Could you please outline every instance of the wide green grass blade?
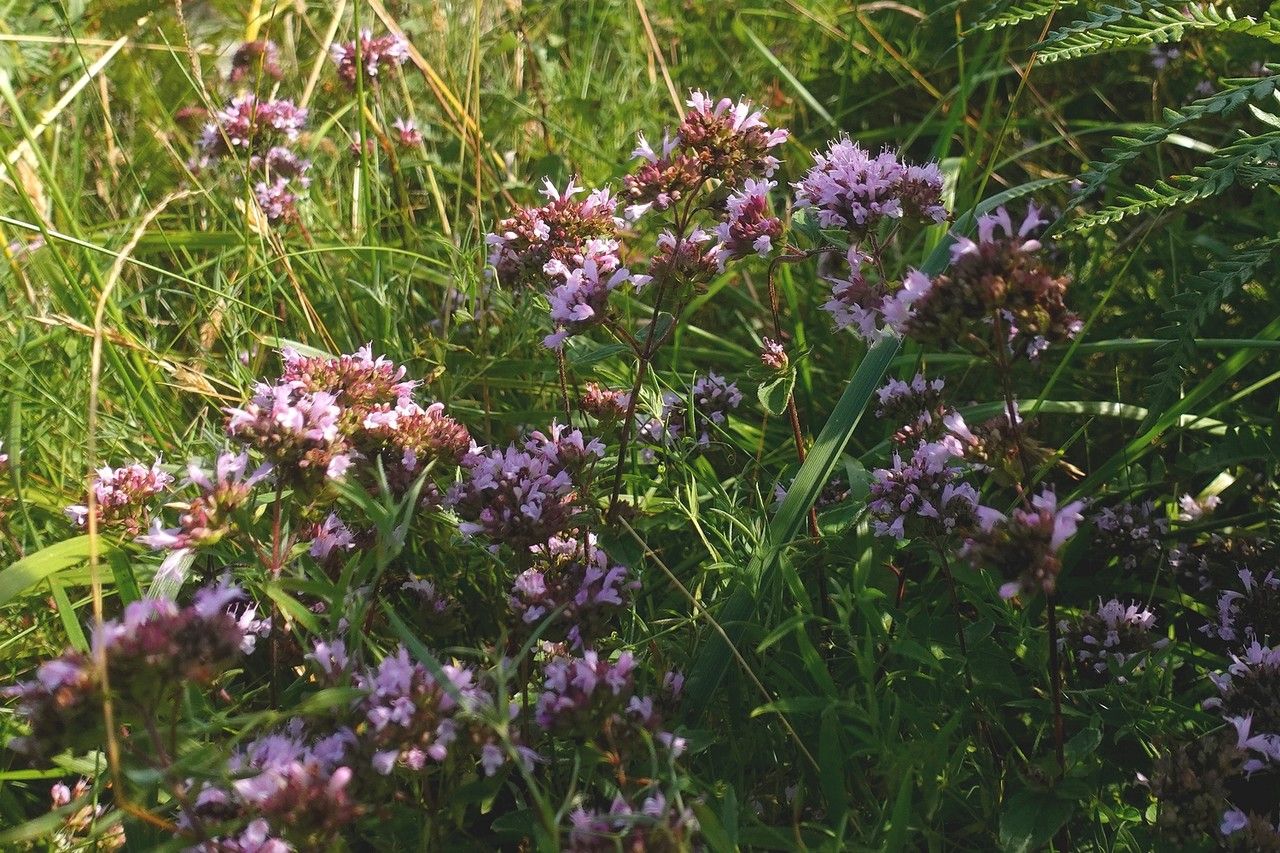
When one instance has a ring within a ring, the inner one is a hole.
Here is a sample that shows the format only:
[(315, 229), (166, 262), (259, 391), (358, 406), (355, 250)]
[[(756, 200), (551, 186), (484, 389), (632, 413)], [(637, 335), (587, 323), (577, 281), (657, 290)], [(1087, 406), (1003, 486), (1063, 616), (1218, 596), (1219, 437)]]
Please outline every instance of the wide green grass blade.
[[(822, 488), (827, 483), (877, 387), (900, 346), (900, 339), (888, 335), (871, 347), (857, 369), (816, 441), (769, 527), (764, 539), (747, 568), (740, 587), (733, 593), (720, 614), (720, 620), (731, 642), (737, 646), (747, 626), (746, 621), (755, 609), (759, 592), (773, 586), (780, 553), (795, 537)], [(691, 670), (689, 681), (689, 708), (703, 709), (723, 678), (732, 659), (731, 651), (717, 634), (702, 650)]]
[[(86, 562), (89, 557), (89, 535), (81, 535), (46, 547), (19, 560), (0, 572), (0, 607), (21, 595), (31, 592), (39, 582), (58, 572)], [(100, 552), (105, 556), (118, 549), (104, 541), (100, 543)]]

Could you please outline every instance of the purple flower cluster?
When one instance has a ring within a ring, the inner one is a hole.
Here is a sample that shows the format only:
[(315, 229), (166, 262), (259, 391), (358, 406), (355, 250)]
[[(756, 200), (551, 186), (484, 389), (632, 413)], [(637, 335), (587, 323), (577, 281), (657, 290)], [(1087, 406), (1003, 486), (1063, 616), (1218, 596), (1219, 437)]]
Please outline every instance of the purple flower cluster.
[[(158, 458), (150, 467), (135, 463), (118, 468), (102, 467), (96, 471), (92, 486), (97, 512), (97, 520), (100, 525), (117, 528), (129, 536), (134, 536), (147, 527), (149, 505), (153, 498), (166, 490), (175, 479), (161, 468), (161, 463)], [(67, 507), (64, 511), (76, 526), (83, 527), (88, 520), (89, 506), (78, 504)]]
[(695, 842), (699, 827), (692, 811), (668, 800), (659, 791), (644, 798), (639, 807), (634, 809), (622, 796), (616, 797), (607, 812), (588, 811), (581, 807), (570, 813), (571, 827), (566, 850), (575, 853), (607, 853), (618, 850), (656, 851), (696, 849)]
[(1203, 627), (1204, 633), (1231, 643), (1280, 641), (1280, 579), (1273, 570), (1262, 576), (1247, 567), (1239, 569), (1238, 576), (1242, 590), (1226, 590), (1221, 593), (1217, 603), (1218, 620)]
[(962, 416), (945, 401), (942, 394), (946, 383), (941, 379), (928, 379), (918, 372), (909, 382), (892, 378), (877, 391), (877, 417), (898, 422), (902, 425), (894, 432), (893, 440), (900, 445), (909, 445), (920, 441), (935, 442), (942, 441), (956, 457), (975, 447), (978, 440), (969, 429)]
[[(781, 232), (781, 221), (768, 214), (768, 192), (776, 185), (768, 179), (779, 163), (769, 151), (787, 139), (787, 131), (768, 129), (761, 111), (753, 110), (748, 102), (713, 101), (695, 90), (676, 136), (668, 136), (658, 154), (641, 134), (634, 156), (640, 162), (624, 180), (624, 194), (631, 202), (624, 218), (617, 215), (619, 200), (607, 189), (593, 190), (582, 201), (574, 198), (584, 190), (571, 180), (562, 192), (545, 179), (546, 204), (518, 209), (486, 236), (490, 263), (501, 283), (531, 285), (547, 294), (554, 331), (543, 340), (547, 348), (560, 349), (567, 338), (608, 321), (609, 295), (626, 281), (638, 292), (656, 278), (692, 290), (724, 270), (728, 261), (770, 251)], [(646, 274), (637, 274), (620, 262), (624, 251), (620, 238), (628, 224), (651, 210), (665, 211), (677, 202), (707, 189), (711, 180), (719, 183), (701, 210), (715, 214), (716, 224), (692, 222), (692, 207), (677, 228), (662, 231)]]
[[(476, 749), (475, 738), (465, 737), (470, 727), (469, 715), (494, 705), (493, 697), (479, 685), (474, 670), (461, 666), (442, 664), (441, 671), (450, 684), (447, 688), (423, 665), (411, 660), (407, 651), (402, 645), (376, 667), (355, 673), (352, 684), (368, 693), (355, 709), (360, 718), (358, 733), (362, 743), (372, 750), (371, 765), (376, 773), (387, 776), (400, 767), (419, 774), (429, 764), (441, 765), (452, 754)], [(505, 760), (499, 752), (497, 764), (485, 767), (490, 776)]]
[(402, 66), (409, 58), (409, 45), (402, 36), (390, 33), (374, 38), (370, 29), (361, 29), (358, 40), (332, 44), (330, 51), (331, 57), (337, 67), (339, 77), (351, 86), (355, 85), (359, 66), (363, 68), (367, 81), (374, 84), (378, 83), (385, 69)]
[[(251, 93), (234, 97), (228, 105), (214, 114), (213, 120), (206, 124), (198, 144), (199, 156), (193, 165), (197, 169), (207, 168), (220, 159), (232, 156), (244, 157), (247, 175), (260, 207), (270, 222), (288, 221), (297, 217), (297, 201), (310, 182), (308, 173), (311, 164), (292, 150), (307, 121), (307, 110), (283, 99), (262, 101)], [(246, 175), (242, 167), (236, 173)]]
[(437, 588), (436, 584), (430, 580), (411, 576), (411, 579), (402, 583), (401, 588), (414, 594), (420, 606), (435, 619), (439, 619), (445, 616), (455, 609), (455, 601)]
[[(613, 564), (606, 552), (597, 546), (595, 536), (590, 534), (586, 541), (569, 538), (553, 538), (543, 546), (533, 549), (537, 555), (535, 564), (515, 577), (509, 597), (510, 607), (523, 625), (531, 628), (552, 614), (556, 614), (555, 622), (576, 649), (609, 631), (614, 614), (627, 604), (631, 591), (639, 585), (628, 578), (629, 571), (625, 566)], [(549, 640), (555, 637), (544, 633)]]
[(894, 450), (892, 468), (873, 471), (868, 505), (876, 536), (893, 536), (900, 540), (916, 536), (933, 539), (964, 533), (975, 523), (979, 495), (973, 486), (962, 481), (966, 470), (950, 463), (958, 454), (956, 444), (944, 440), (940, 442), (920, 442), (908, 460), (904, 460), (900, 451)]
[(1101, 509), (1093, 519), (1098, 535), (1098, 543), (1108, 553), (1114, 554), (1119, 558), (1121, 566), (1130, 571), (1141, 565), (1150, 564), (1159, 560), (1163, 551), (1163, 539), (1169, 532), (1169, 521), (1157, 509), (1153, 501), (1148, 500), (1140, 503), (1128, 502)]
[(565, 732), (581, 731), (590, 734), (598, 730), (600, 721), (623, 709), (634, 688), (634, 675), (638, 665), (630, 652), (623, 652), (613, 661), (588, 648), (578, 657), (556, 657), (546, 665), (544, 688), (536, 707), (536, 722), (544, 729)]
[(1007, 516), (989, 507), (979, 506), (977, 510), (979, 525), (965, 545), (965, 553), (975, 565), (995, 568), (1006, 577), (1012, 575), (1017, 578), (1000, 586), (1000, 596), (1007, 600), (1019, 594), (1031, 595), (1037, 592), (1053, 593), (1061, 566), (1059, 552), (1067, 540), (1074, 536), (1082, 519), (1083, 500), (1060, 506), (1053, 490), (1045, 490), (1031, 498), (1029, 507), (1016, 508)]
[(899, 287), (890, 290), (885, 282), (874, 282), (867, 279), (867, 266), (873, 257), (855, 244), (847, 251), (845, 259), (848, 270), (846, 277), (831, 275), (824, 276), (831, 287), (832, 298), (821, 306), (831, 314), (837, 329), (852, 328), (863, 340), (874, 341), (887, 329), (898, 334), (904, 333), (912, 313), (912, 306), (926, 294), (931, 286), (928, 276), (915, 269), (907, 271)]
[[(211, 853), (215, 851), (281, 851), (300, 849), (321, 849), (334, 843), (338, 832), (356, 818), (362, 809), (349, 791), (354, 773), (349, 760), (356, 738), (348, 728), (320, 738), (307, 737), (302, 719), (294, 718), (280, 731), (255, 739), (232, 755), (227, 763), (227, 772), (236, 780), (225, 786), (206, 783), (190, 785), (190, 806), (183, 809), (178, 822), (180, 832), (204, 838), (192, 850)], [(235, 834), (208, 836), (207, 825), (222, 825), (234, 821), (244, 824)]]
[[(1232, 662), (1225, 672), (1209, 674), (1220, 694), (1204, 702), (1204, 709), (1218, 711), (1235, 732), (1235, 750), (1239, 757), (1238, 772), (1242, 778), (1218, 802), (1223, 810), (1218, 828), (1221, 835), (1233, 840), (1244, 839), (1245, 849), (1263, 849), (1262, 842), (1272, 846), (1280, 844), (1280, 829), (1275, 825), (1274, 776), (1280, 769), (1280, 647), (1271, 647), (1254, 641), (1229, 656)], [(1232, 800), (1254, 806), (1270, 800), (1270, 815), (1259, 813), (1252, 807), (1242, 808)], [(1270, 792), (1261, 799), (1256, 796), (1263, 791)], [(1260, 774), (1262, 778), (1254, 781), (1253, 777)]]
[(466, 429), (444, 414), (442, 403), (423, 408), (410, 398), (417, 383), (404, 379), (406, 369), (381, 356), (374, 358), (368, 345), (353, 354), (336, 357), (305, 357), (290, 349), (283, 351), (284, 371), (275, 384), (259, 383), (251, 400), (241, 408), (228, 409), (228, 435), (255, 449), (277, 466), (278, 472), (296, 485), (315, 486), (327, 479), (342, 479), (356, 461), (381, 459), (394, 486), (404, 488), (431, 462), (455, 466), (471, 443)]
[(235, 154), (265, 157), (274, 148), (284, 148), (297, 141), (305, 126), (308, 115), (307, 110), (286, 99), (260, 100), (250, 92), (235, 97), (222, 109), (216, 112), (213, 118), (203, 129), (199, 144), (202, 156), (210, 160)]
[(1155, 613), (1135, 602), (1126, 605), (1113, 598), (1104, 603), (1100, 600), (1096, 610), (1084, 613), (1078, 621), (1060, 620), (1059, 627), (1063, 635), (1059, 641), (1059, 647), (1073, 651), (1080, 670), (1086, 677), (1096, 677), (1110, 674), (1120, 684), (1126, 683), (1128, 675), (1141, 670), (1151, 652), (1167, 645), (1168, 639), (1157, 639), (1153, 632), (1155, 628)]
[(1041, 259), (1041, 242), (1030, 235), (1045, 223), (1035, 205), (1030, 205), (1022, 223), (1016, 229), (1005, 207), (979, 217), (977, 241), (961, 235), (951, 247), (951, 264), (946, 273), (927, 283), (897, 323), (912, 337), (925, 343), (973, 345), (986, 353), (1003, 347), (1013, 355), (1036, 359), (1050, 344), (1071, 339), (1083, 328), (1080, 319), (1064, 305), (1069, 278), (1053, 274)]
[(34, 679), (6, 687), (0, 695), (17, 700), (17, 713), (29, 726), (32, 734), (11, 740), (10, 748), (35, 755), (50, 755), (68, 746), (96, 745), (100, 724), (100, 678), (92, 659), (100, 651), (105, 653), (112, 692), (139, 707), (154, 707), (169, 691), (186, 682), (206, 686), (253, 645), (246, 629), (256, 621), (252, 607), (236, 617), (228, 609), (245, 595), (239, 588), (224, 583), (198, 591), (190, 605), (180, 608), (167, 599), (143, 599), (127, 604), (121, 620), (107, 620), (92, 637), (90, 656), (72, 650), (39, 666)]
[(308, 553), (320, 563), (327, 563), (331, 557), (339, 556), (344, 552), (354, 547), (355, 535), (336, 513), (330, 513), (323, 521), (316, 525)]
[(1185, 523), (1194, 523), (1200, 521), (1215, 510), (1221, 504), (1221, 499), (1215, 495), (1210, 495), (1202, 499), (1196, 497), (1190, 494), (1184, 494), (1178, 499), (1179, 512), (1178, 521)]
[(279, 81), (283, 78), (278, 46), (272, 40), (260, 39), (243, 43), (237, 48), (232, 57), (229, 79), (234, 86), (261, 78)]
[(460, 532), (469, 537), (481, 534), (492, 540), (494, 550), (504, 542), (519, 552), (545, 543), (553, 537), (572, 529), (577, 515), (582, 510), (581, 489), (592, 463), (604, 456), (604, 445), (597, 439), (587, 439), (580, 430), (553, 424), (547, 434), (533, 431), (521, 446), (509, 445), (505, 450), (474, 447), (462, 458), (463, 479), (450, 489), (446, 503), (461, 517)]
[(633, 746), (638, 752), (645, 737), (650, 738), (676, 758), (687, 748), (686, 740), (663, 728), (663, 706), (669, 706), (678, 699), (683, 686), (683, 675), (670, 671), (665, 678), (660, 696), (638, 695), (634, 686), (638, 665), (630, 652), (623, 651), (613, 660), (594, 650), (586, 649), (577, 656), (556, 655), (547, 662), (544, 669), (544, 687), (535, 707), (535, 722), (547, 734), (592, 737), (605, 733), (612, 749), (627, 753)]
[(934, 223), (944, 222), (949, 215), (942, 203), (943, 178), (937, 164), (915, 165), (902, 162), (894, 153), (887, 150), (874, 156), (846, 137), (830, 143), (826, 151), (814, 153), (814, 165), (803, 180), (796, 185), (796, 208), (814, 208), (820, 227), (845, 229), (859, 235), (873, 231), (883, 220), (907, 218)]
[(773, 241), (780, 236), (782, 228), (780, 220), (768, 215), (768, 192), (776, 186), (775, 181), (748, 179), (744, 183), (741, 190), (731, 193), (725, 201), (726, 217), (717, 227), (716, 235), (720, 241), (714, 252), (719, 271), (723, 272), (727, 261), (749, 257), (752, 253), (765, 257), (773, 250)]
[(619, 267), (606, 277), (595, 258), (587, 257), (580, 266), (570, 268), (557, 261), (548, 262), (547, 268), (564, 279), (548, 293), (551, 319), (557, 330), (542, 341), (547, 348), (557, 350), (562, 347), (566, 339), (602, 322), (606, 318), (608, 298), (611, 292), (624, 282), (630, 282), (638, 289), (648, 282), (649, 276), (633, 275), (626, 267)]
[[(667, 391), (663, 396), (663, 411), (660, 419), (653, 419), (641, 426), (640, 436), (651, 443), (661, 445), (680, 438), (690, 429), (698, 434), (697, 443), (702, 448), (710, 445), (712, 429), (723, 427), (727, 422), (729, 413), (741, 404), (743, 396), (735, 383), (712, 371), (695, 379), (687, 396)], [(692, 401), (692, 423), (688, 402)]]
[(674, 136), (666, 136), (660, 151), (655, 151), (641, 133), (633, 155), (640, 165), (624, 179), (624, 190), (631, 203), (627, 210), (628, 218), (634, 220), (651, 210), (663, 211), (700, 189), (708, 179), (717, 180), (729, 190), (725, 194), (746, 192), (748, 180), (771, 177), (780, 162), (769, 152), (786, 141), (790, 133), (783, 129), (770, 129), (764, 119), (763, 110), (755, 110), (750, 102), (725, 98), (714, 101), (700, 90), (693, 90), (687, 103), (687, 110)]

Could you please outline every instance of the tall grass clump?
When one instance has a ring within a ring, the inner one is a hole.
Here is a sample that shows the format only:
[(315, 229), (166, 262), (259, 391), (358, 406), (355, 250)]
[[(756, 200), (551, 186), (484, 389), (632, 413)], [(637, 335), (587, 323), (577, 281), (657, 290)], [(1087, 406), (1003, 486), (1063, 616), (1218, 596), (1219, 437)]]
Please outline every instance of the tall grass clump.
[(1280, 298), (1276, 290), (1280, 19), (1266, 3), (867, 3), (568, 2), (109, 3), (10, 3), (0, 38), (0, 626), (0, 846), (5, 849), (312, 850), (1280, 850), (1280, 568), (1277, 564)]

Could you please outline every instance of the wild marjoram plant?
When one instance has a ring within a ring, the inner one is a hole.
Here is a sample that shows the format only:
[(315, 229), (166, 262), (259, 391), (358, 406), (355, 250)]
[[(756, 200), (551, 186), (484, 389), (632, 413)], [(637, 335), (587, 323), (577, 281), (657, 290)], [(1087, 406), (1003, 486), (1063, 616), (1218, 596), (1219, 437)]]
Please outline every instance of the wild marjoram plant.
[[(999, 842), (1009, 850), (1085, 845), (1059, 831), (1083, 799), (1116, 824), (1147, 823), (1159, 843), (1198, 849), (1280, 850), (1280, 579), (1268, 540), (1211, 523), (1222, 502), (1211, 489), (1166, 499), (1085, 481), (1040, 425), (1043, 400), (1018, 397), (1047, 353), (1076, 346), (1086, 325), (1043, 207), (1013, 191), (955, 218), (942, 166), (838, 136), (791, 173), (782, 158), (789, 136), (751, 102), (691, 91), (675, 129), (640, 138), (617, 189), (543, 180), (543, 202), (506, 211), (486, 238), (490, 323), (530, 305), (545, 318), (537, 357), (553, 363), (557, 414), (502, 437), (465, 404), (367, 344), (343, 355), (281, 343), (278, 367), (221, 409), (221, 434), (181, 471), (165, 461), (100, 461), (59, 524), (72, 538), (96, 535), (117, 587), (118, 611), (85, 634), (71, 611), (68, 648), (2, 689), (13, 719), (5, 754), (21, 779), (96, 776), (50, 789), (51, 811), (30, 823), (58, 844), (248, 852), (373, 849), (679, 850), (905, 848), (916, 809), (923, 847), (947, 844), (932, 822), (945, 796), (962, 804), (941, 822), (971, 847)], [(244, 200), (262, 234), (306, 234), (314, 180), (307, 99), (240, 91), (207, 115), (187, 168)], [(777, 472), (775, 494), (794, 527), (753, 518), (742, 488), (709, 507), (673, 473), (713, 472), (753, 408), (731, 368), (680, 375), (679, 336), (720, 298), (714, 283), (763, 273), (758, 401), (791, 435), (773, 449), (760, 428), (754, 468)], [(871, 352), (856, 375), (888, 437), (836, 477), (829, 430), (810, 440), (795, 389), (805, 363), (819, 359), (808, 307)], [(365, 31), (330, 48), (337, 90), (367, 133), (339, 158), (425, 143), (411, 117), (381, 129), (363, 94), (391, 84), (412, 53), (401, 34)], [(1152, 590), (1139, 602), (1116, 585), (1065, 603), (1062, 595), (1081, 560), (1112, 561)], [(8, 493), (16, 449), (0, 453), (0, 553), (23, 554), (23, 493)], [(283, 80), (279, 46), (253, 38), (233, 53), (229, 81)], [(1086, 774), (1105, 725), (1117, 744), (1143, 743), (1124, 780), (1102, 785)], [(1197, 718), (1157, 726), (1131, 709), (1160, 703), (1173, 682), (1197, 694)], [(724, 647), (746, 680), (686, 689), (685, 672)], [(968, 405), (961, 378), (936, 374), (957, 363), (995, 387), (996, 402)], [(785, 306), (779, 281), (794, 269), (825, 284)], [(0, 591), (13, 584), (66, 542), (29, 554), (0, 576)], [(621, 356), (611, 375), (572, 355), (590, 342)], [(860, 585), (830, 570), (840, 560), (892, 571)], [(744, 626), (774, 593), (781, 603), (753, 644)], [(793, 461), (813, 491), (802, 507), (781, 483)], [(728, 565), (737, 559), (779, 570), (779, 590)], [(807, 518), (809, 562), (781, 554)], [(897, 753), (938, 752), (895, 776)], [(913, 706), (962, 698), (953, 715)], [(771, 653), (798, 663), (755, 674)], [(700, 520), (700, 513), (728, 518), (729, 535)], [(656, 542), (691, 526), (698, 541)], [(40, 837), (22, 827), (5, 841)]]

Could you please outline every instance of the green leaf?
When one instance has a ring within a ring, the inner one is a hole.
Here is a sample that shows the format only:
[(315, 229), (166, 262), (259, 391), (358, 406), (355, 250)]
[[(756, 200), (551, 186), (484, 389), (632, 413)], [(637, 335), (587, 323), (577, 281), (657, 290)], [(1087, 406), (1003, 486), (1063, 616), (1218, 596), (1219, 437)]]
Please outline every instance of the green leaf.
[(264, 584), (263, 590), (288, 616), (302, 625), (315, 636), (322, 632), (319, 621), (314, 613), (277, 584), (273, 583)]
[(1006, 801), (1000, 819), (999, 839), (1002, 849), (1008, 853), (1026, 853), (1044, 848), (1070, 817), (1074, 809), (1074, 803), (1058, 798), (1053, 793), (1026, 789), (1013, 794)]
[(1074, 765), (1095, 752), (1102, 743), (1103, 735), (1099, 728), (1091, 726), (1082, 730), (1070, 738), (1064, 746), (1065, 757), (1070, 765)]
[(127, 604), (140, 599), (141, 595), (128, 555), (122, 551), (113, 551), (108, 556), (111, 569), (118, 595), (122, 603)]
[[(19, 560), (0, 572), (0, 607), (21, 595), (29, 592), (41, 581), (58, 572), (85, 563), (89, 558), (90, 540), (89, 535), (82, 535), (50, 545)], [(119, 549), (100, 537), (99, 550), (102, 556), (107, 557)]]
[(781, 415), (786, 409), (795, 384), (795, 372), (793, 367), (787, 370), (766, 382), (758, 386), (757, 393), (762, 408), (771, 415), (776, 416)]
[(707, 802), (695, 801), (690, 804), (698, 820), (701, 835), (713, 853), (731, 853), (737, 849), (737, 845), (732, 841), (722, 824), (719, 817)]
[(841, 744), (839, 730), (839, 720), (834, 708), (829, 707), (822, 713), (819, 734), (818, 760), (820, 768), (820, 784), (832, 824), (838, 823), (847, 812), (850, 802), (845, 786), (844, 770), (847, 760), (846, 753)]
[(905, 849), (910, 818), (913, 789), (913, 776), (908, 772), (902, 778), (895, 800), (888, 831), (883, 849), (887, 851), (897, 851)]
[(89, 652), (89, 645), (86, 636), (63, 586), (57, 578), (51, 577), (48, 580), (59, 616), (71, 646), (81, 652)]

